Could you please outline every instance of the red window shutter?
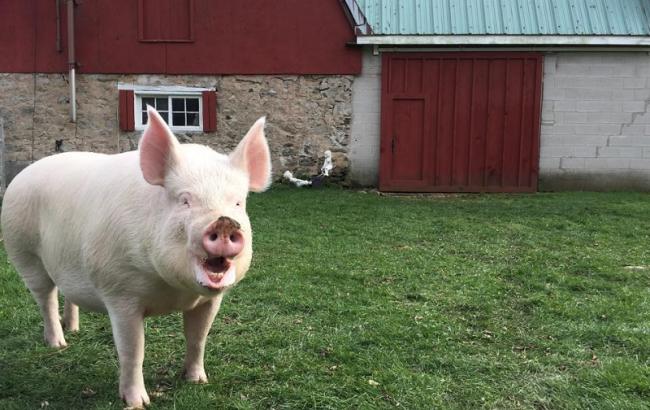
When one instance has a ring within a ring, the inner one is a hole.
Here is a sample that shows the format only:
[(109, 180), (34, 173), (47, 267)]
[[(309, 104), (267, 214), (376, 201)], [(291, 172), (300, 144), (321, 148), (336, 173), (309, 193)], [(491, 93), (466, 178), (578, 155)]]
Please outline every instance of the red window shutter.
[(203, 116), (203, 132), (212, 132), (216, 131), (217, 114), (216, 105), (216, 91), (203, 91), (202, 94)]
[(134, 112), (134, 94), (133, 90), (119, 90), (119, 117), (120, 129), (123, 131), (132, 131), (135, 129)]

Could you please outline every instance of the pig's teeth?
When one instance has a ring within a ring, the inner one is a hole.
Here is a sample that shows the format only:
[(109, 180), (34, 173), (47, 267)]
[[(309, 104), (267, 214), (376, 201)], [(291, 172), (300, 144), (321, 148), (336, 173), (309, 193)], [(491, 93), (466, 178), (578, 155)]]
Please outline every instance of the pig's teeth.
[(212, 280), (217, 281), (221, 280), (223, 278), (224, 274), (223, 272), (219, 273), (215, 273), (215, 274), (210, 273), (209, 276)]

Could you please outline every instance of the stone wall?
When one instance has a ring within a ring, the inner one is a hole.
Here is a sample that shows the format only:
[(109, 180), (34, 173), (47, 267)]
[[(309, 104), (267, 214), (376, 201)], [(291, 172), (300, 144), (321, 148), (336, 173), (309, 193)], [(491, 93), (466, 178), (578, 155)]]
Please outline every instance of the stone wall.
[(644, 52), (582, 52), (565, 52), (545, 55), (541, 134), (540, 171), (540, 188), (546, 190), (566, 189), (591, 190), (650, 190), (650, 81), (650, 56)]
[(324, 150), (330, 149), (333, 153), (336, 179), (345, 179), (348, 169), (348, 151), (351, 118), (352, 76), (179, 76), (143, 75), (77, 75), (77, 123), (71, 123), (69, 119), (69, 87), (66, 74), (0, 74), (0, 117), (4, 122), (6, 175), (8, 181), (28, 164), (45, 156), (54, 154), (57, 140), (63, 140), (63, 149), (113, 153), (135, 149), (141, 132), (123, 132), (119, 130), (118, 83), (206, 87), (214, 87), (217, 91), (217, 131), (213, 133), (176, 133), (181, 141), (205, 144), (223, 152), (232, 150), (254, 121), (261, 116), (267, 115), (266, 133), (271, 147), (274, 173), (276, 178), (288, 169), (299, 175), (314, 175), (322, 162)]

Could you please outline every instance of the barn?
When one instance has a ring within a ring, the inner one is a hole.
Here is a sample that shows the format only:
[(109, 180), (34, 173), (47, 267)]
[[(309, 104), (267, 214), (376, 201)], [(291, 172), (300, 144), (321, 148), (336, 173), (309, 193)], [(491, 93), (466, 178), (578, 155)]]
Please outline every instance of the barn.
[(224, 152), (230, 150), (256, 118), (265, 114), (276, 178), (288, 169), (301, 176), (316, 173), (324, 151), (332, 150), (337, 179), (351, 185), (376, 186), (385, 191), (444, 192), (532, 192), (543, 190), (650, 190), (650, 0), (309, 0), (232, 2), (223, 0), (21, 0), (0, 2), (0, 182), (3, 186), (29, 163), (62, 150), (84, 150), (113, 153), (134, 149), (147, 119), (144, 108), (148, 103), (158, 109), (182, 141), (204, 143)]
[(363, 68), (353, 85), (353, 115), (350, 150), (351, 178), (361, 184), (374, 185), (388, 191), (461, 192), (530, 192), (540, 190), (650, 190), (650, 31), (650, 0), (485, 0), (359, 0), (347, 2), (356, 23), (356, 43), (363, 48)]
[(8, 181), (31, 162), (63, 150), (84, 150), (111, 153), (134, 149), (146, 119), (146, 104), (155, 105), (182, 141), (206, 144), (223, 151), (230, 151), (257, 118), (267, 114), (267, 135), (270, 141), (276, 175), (287, 169), (307, 174), (316, 170), (325, 150), (332, 150), (339, 178), (344, 178), (348, 168), (347, 149), (350, 134), (352, 83), (361, 70), (361, 49), (347, 45), (355, 40), (353, 28), (338, 0), (295, 0), (276, 2), (257, 0), (242, 2), (222, 0), (12, 0), (0, 2), (0, 117), (3, 142), (4, 177)]

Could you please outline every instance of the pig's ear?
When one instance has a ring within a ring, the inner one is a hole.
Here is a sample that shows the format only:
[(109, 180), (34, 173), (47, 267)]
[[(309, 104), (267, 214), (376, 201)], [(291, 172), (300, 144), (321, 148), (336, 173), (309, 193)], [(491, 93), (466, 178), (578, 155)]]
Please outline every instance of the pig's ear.
[(249, 190), (255, 192), (260, 192), (266, 190), (270, 184), (271, 180), (271, 163), (269, 147), (264, 133), (265, 117), (262, 117), (253, 125), (246, 135), (230, 155), (230, 160), (232, 164), (246, 172), (249, 176)]
[(179, 144), (177, 140), (165, 122), (154, 108), (147, 106), (148, 122), (139, 144), (140, 166), (145, 179), (149, 184), (164, 186), (165, 176), (169, 167), (173, 165), (176, 160), (176, 148)]

